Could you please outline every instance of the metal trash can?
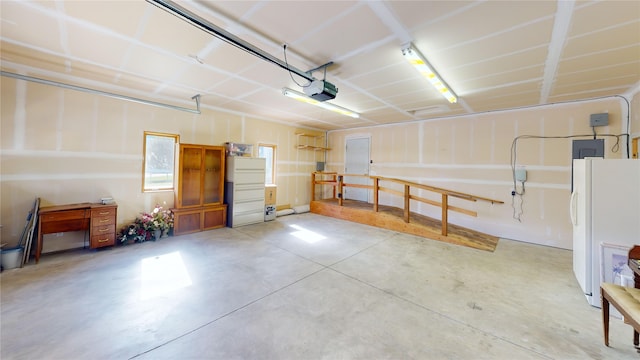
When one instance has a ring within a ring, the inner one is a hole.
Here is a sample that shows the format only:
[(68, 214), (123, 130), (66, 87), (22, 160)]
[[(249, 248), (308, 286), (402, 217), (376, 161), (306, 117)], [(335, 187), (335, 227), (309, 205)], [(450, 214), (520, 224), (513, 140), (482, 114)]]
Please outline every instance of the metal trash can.
[(265, 208), (265, 221), (269, 221), (277, 219), (276, 218), (276, 206), (274, 205), (266, 205)]

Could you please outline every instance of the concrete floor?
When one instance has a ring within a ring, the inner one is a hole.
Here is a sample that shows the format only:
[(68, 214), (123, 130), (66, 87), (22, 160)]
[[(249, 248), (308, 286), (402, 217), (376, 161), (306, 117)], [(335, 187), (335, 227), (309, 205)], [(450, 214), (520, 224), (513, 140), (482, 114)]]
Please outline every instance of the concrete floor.
[(611, 319), (611, 348), (603, 346), (601, 312), (587, 304), (572, 273), (571, 251), (502, 240), (493, 254), (307, 213), (282, 217), (264, 224), (222, 229), (99, 251), (84, 250), (43, 256), (41, 262), (1, 273), (1, 359), (446, 359), (639, 359), (632, 343), (632, 328), (618, 319)]

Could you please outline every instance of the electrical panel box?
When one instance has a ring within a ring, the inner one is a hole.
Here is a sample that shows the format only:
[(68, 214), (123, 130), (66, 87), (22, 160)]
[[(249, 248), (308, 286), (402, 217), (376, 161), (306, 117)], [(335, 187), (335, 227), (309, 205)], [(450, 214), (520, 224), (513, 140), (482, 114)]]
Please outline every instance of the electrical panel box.
[(590, 127), (607, 126), (609, 122), (608, 116), (608, 113), (601, 113), (597, 114), (591, 114), (590, 117)]
[(590, 139), (588, 140), (573, 140), (572, 145), (572, 159), (582, 159), (586, 157), (604, 157), (604, 139)]
[[(572, 145), (572, 159), (581, 159), (589, 157), (595, 157), (604, 158), (604, 139), (586, 139), (584, 140), (573, 140)], [(572, 160), (571, 179), (571, 191), (573, 191), (573, 162)]]
[(516, 181), (523, 182), (525, 182), (527, 179), (527, 173), (526, 169), (522, 168), (518, 168), (520, 169), (516, 169), (515, 173), (515, 177)]

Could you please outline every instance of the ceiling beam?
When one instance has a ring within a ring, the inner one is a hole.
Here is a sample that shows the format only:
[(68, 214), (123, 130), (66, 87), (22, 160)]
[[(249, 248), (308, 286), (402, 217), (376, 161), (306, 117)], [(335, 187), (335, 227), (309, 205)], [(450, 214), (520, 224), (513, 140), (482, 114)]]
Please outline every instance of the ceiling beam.
[(543, 80), (540, 99), (541, 104), (547, 103), (557, 72), (560, 60), (564, 47), (571, 22), (575, 1), (557, 1), (557, 8), (550, 42), (548, 48), (547, 57), (545, 62)]

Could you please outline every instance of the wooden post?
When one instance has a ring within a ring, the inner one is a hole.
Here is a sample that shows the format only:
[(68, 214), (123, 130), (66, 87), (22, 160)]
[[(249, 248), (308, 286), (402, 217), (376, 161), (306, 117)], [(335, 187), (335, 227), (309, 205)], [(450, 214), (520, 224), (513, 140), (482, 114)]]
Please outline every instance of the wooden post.
[(404, 189), (404, 221), (409, 224), (410, 212), (410, 186), (407, 184), (405, 184)]
[(374, 202), (373, 207), (374, 212), (378, 212), (379, 211), (378, 206), (379, 197), (378, 199), (379, 181), (379, 179), (377, 178), (373, 178), (374, 182), (373, 187), (374, 185), (373, 194), (374, 197), (373, 202)]
[(442, 218), (441, 222), (442, 232), (441, 232), (443, 236), (447, 236), (448, 232), (448, 195), (443, 193), (442, 196), (442, 204), (441, 202), (442, 210)]
[(339, 196), (338, 200), (339, 206), (343, 206), (344, 193), (343, 192), (343, 177), (344, 176), (340, 175), (338, 177), (338, 196)]
[(337, 198), (336, 197), (336, 190), (337, 174), (333, 173), (331, 181), (335, 184), (332, 185), (332, 189), (333, 199)]
[(315, 201), (315, 178), (316, 174), (317, 173), (313, 172), (311, 174), (311, 201)]

